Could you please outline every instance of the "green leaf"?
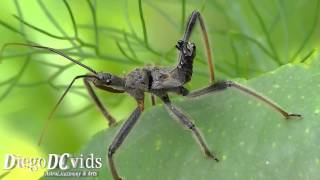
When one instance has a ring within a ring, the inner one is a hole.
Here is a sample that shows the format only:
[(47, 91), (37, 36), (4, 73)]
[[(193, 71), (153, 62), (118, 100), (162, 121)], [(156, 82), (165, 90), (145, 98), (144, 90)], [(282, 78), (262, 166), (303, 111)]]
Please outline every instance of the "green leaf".
[[(319, 122), (320, 107), (319, 102), (320, 80), (319, 65), (308, 66), (300, 64), (296, 65), (288, 64), (262, 76), (248, 81), (238, 80), (242, 84), (252, 88), (270, 98), (290, 112), (303, 114), (303, 119), (285, 120), (281, 115), (258, 100), (240, 93), (236, 90), (227, 90), (195, 99), (178, 101), (174, 102), (185, 112), (192, 117), (197, 125), (202, 131), (205, 138), (210, 147), (220, 159), (219, 163), (205, 157), (192, 137), (189, 131), (183, 130), (180, 125), (171, 118), (162, 105), (147, 109), (138, 123), (114, 157), (121, 176), (131, 180), (142, 179), (202, 180), (215, 179), (315, 179), (320, 176), (320, 142), (319, 137), (320, 133)], [(108, 147), (120, 126), (97, 133), (81, 152), (85, 157), (92, 152), (95, 157), (103, 157), (103, 167), (99, 171), (98, 179), (112, 179), (107, 165), (106, 156)]]

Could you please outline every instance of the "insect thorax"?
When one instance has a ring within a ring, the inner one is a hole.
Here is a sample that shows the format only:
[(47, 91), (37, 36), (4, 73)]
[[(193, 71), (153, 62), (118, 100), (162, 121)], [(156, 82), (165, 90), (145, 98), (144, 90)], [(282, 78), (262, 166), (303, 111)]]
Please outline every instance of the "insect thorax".
[(164, 90), (166, 89), (180, 86), (181, 84), (178, 79), (173, 79), (171, 72), (173, 71), (167, 68), (152, 67), (146, 66), (148, 67), (139, 68), (135, 69), (127, 75), (125, 81), (125, 85), (126, 89), (137, 89), (141, 90), (145, 92), (150, 92), (158, 90)]
[(125, 88), (128, 89), (135, 89), (144, 91), (148, 91), (150, 88), (150, 84), (149, 86), (150, 81), (152, 83), (150, 80), (150, 71), (144, 68), (136, 68), (128, 74), (125, 78)]

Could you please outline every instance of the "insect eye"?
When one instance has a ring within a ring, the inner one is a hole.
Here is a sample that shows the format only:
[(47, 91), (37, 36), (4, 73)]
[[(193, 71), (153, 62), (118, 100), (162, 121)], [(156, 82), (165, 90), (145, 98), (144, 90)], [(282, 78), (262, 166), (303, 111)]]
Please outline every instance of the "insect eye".
[(98, 78), (101, 80), (107, 82), (105, 83), (110, 83), (112, 78), (112, 75), (108, 73), (98, 73)]
[(109, 81), (112, 77), (112, 75), (108, 73), (105, 74), (105, 79), (109, 79)]

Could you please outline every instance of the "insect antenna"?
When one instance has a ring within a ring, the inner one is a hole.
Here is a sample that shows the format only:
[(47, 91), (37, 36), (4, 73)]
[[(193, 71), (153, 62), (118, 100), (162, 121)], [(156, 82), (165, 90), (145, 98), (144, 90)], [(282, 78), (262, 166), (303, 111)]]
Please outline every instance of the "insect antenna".
[[(85, 65), (78, 61), (74, 59), (62, 52), (56, 49), (44, 46), (27, 44), (23, 43), (6, 43), (2, 48), (0, 53), (2, 53), (7, 46), (15, 45), (19, 46), (23, 46), (41, 49), (47, 50), (53, 52), (53, 53), (61, 56), (79, 65), (88, 70), (94, 74), (97, 74), (97, 72), (90, 67), (86, 65)], [(43, 128), (39, 139), (38, 144), (39, 145), (41, 144), (46, 130), (48, 126), (50, 120), (52, 119), (53, 115), (63, 100), (66, 95), (69, 91), (76, 80), (80, 78), (90, 77), (92, 78), (96, 78), (96, 76), (92, 75), (81, 75), (75, 77), (68, 86), (67, 88), (62, 95), (59, 100), (55, 105), (53, 109), (50, 113), (48, 118), (47, 119)]]
[(1, 51), (2, 53), (4, 49), (8, 46), (14, 45), (21, 46), (31, 47), (34, 48), (43, 49), (53, 52), (53, 53), (61, 56), (64, 57), (69, 60), (79, 65), (88, 70), (94, 74), (97, 74), (97, 72), (88, 66), (83, 64), (80, 62), (74, 59), (60, 51), (56, 49), (44, 46), (36, 45), (27, 44), (23, 43), (9, 43), (5, 44), (2, 48)]
[(39, 147), (41, 145), (44, 135), (49, 123), (53, 116), (53, 115), (63, 100), (66, 95), (69, 91), (74, 83), (77, 79), (89, 77), (94, 78), (96, 78), (96, 76), (92, 75), (80, 75), (78, 76), (77, 76), (73, 79), (57, 102), (52, 110), (49, 115), (45, 123), (40, 136), (38, 143)]

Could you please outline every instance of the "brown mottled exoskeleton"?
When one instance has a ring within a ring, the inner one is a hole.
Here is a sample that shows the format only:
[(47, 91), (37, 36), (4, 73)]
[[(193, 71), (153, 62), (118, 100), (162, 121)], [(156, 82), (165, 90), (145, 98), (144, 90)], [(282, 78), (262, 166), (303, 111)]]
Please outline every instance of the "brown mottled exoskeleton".
[[(91, 84), (100, 89), (114, 93), (129, 93), (137, 102), (137, 107), (131, 114), (128, 119), (122, 126), (115, 137), (108, 150), (108, 160), (110, 169), (114, 179), (119, 180), (121, 179), (118, 172), (113, 158), (114, 154), (121, 145), (139, 118), (144, 108), (144, 101), (145, 93), (150, 93), (160, 98), (166, 106), (168, 111), (172, 113), (179, 121), (182, 125), (191, 130), (206, 156), (218, 161), (218, 159), (210, 150), (201, 134), (192, 121), (181, 111), (172, 104), (167, 93), (174, 93), (191, 98), (226, 89), (231, 87), (237, 89), (254, 97), (262, 101), (273, 108), (287, 119), (294, 116), (299, 117), (302, 115), (296, 114), (290, 114), (280, 107), (271, 101), (246, 87), (232, 81), (221, 81), (213, 83), (202, 89), (190, 92), (183, 86), (191, 80), (193, 71), (193, 61), (196, 54), (196, 45), (188, 41), (194, 28), (196, 21), (199, 20), (206, 47), (211, 78), (213, 81), (213, 69), (209, 44), (205, 26), (202, 17), (198, 11), (193, 11), (189, 18), (185, 33), (182, 40), (178, 41), (176, 46), (179, 52), (178, 63), (174, 68), (154, 67), (147, 66), (135, 69), (124, 77), (119, 77), (109, 73), (101, 72), (97, 72), (91, 68), (77, 61), (57, 50), (49, 47), (17, 43), (11, 43), (17, 45), (30, 46), (35, 48), (46, 49), (60, 55), (85, 68), (92, 73), (75, 77), (59, 100), (48, 119), (50, 119), (53, 113), (56, 109), (75, 81), (80, 78), (84, 80), (84, 83), (90, 95), (107, 120), (110, 125), (114, 125), (116, 121), (105, 108), (100, 101), (94, 91)], [(41, 134), (39, 144), (43, 138), (43, 133), (47, 126), (47, 122)]]

